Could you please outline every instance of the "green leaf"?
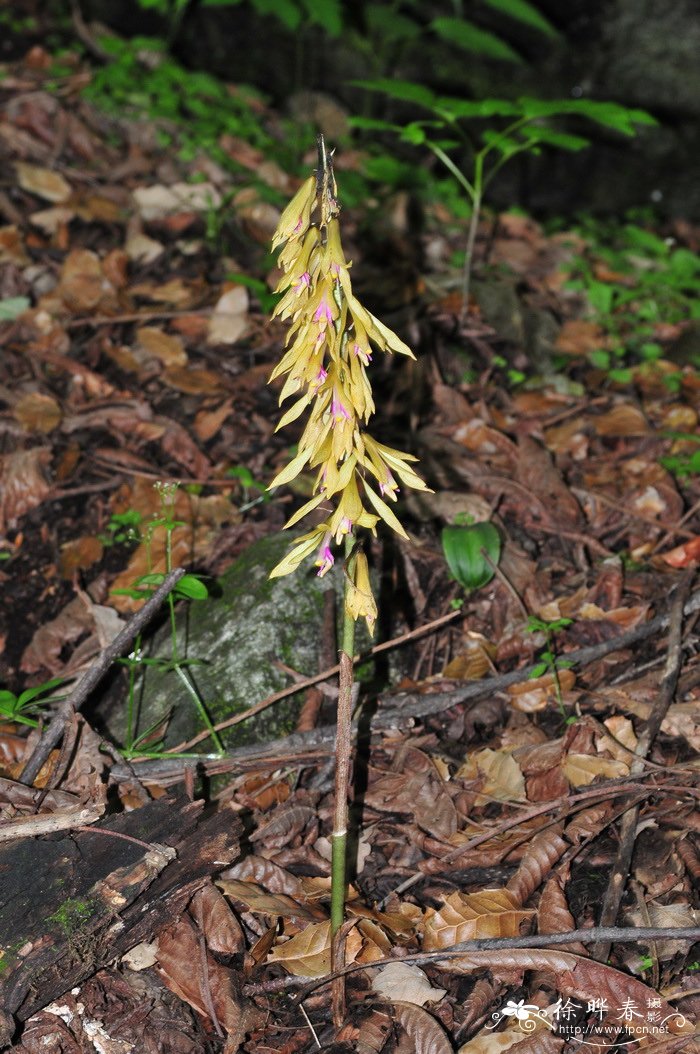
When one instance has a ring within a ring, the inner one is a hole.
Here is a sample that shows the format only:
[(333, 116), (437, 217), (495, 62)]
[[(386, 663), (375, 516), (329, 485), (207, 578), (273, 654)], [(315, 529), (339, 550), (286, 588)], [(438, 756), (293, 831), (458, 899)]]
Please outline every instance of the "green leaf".
[(311, 22), (321, 26), (332, 37), (339, 36), (343, 28), (343, 20), (341, 6), (338, 0), (301, 0), (307, 16)]
[(550, 37), (555, 37), (559, 35), (555, 28), (533, 5), (524, 0), (486, 0), (487, 4), (492, 8), (545, 34)]
[(452, 575), (465, 589), (474, 590), (488, 583), (494, 576), (493, 568), (483, 556), (483, 549), (493, 565), (497, 565), (501, 551), (501, 539), (496, 527), (487, 521), (466, 526), (449, 526), (443, 529), (441, 537), (444, 555)]
[(421, 33), (421, 27), (412, 20), (384, 5), (371, 4), (365, 10), (365, 16), (369, 33), (381, 36), (386, 43), (392, 43), (404, 40), (416, 39)]
[(532, 143), (540, 143), (560, 149), (571, 151), (578, 151), (590, 145), (590, 140), (583, 137), (557, 131), (538, 125), (531, 125), (522, 129), (520, 134)]
[(528, 676), (529, 679), (534, 679), (538, 678), (542, 676), (548, 671), (550, 667), (547, 663), (541, 662), (534, 666), (529, 673)]
[(515, 63), (523, 63), (521, 57), (504, 41), (498, 36), (480, 28), (465, 19), (445, 17), (441, 17), (433, 20), (430, 25), (437, 35), (446, 41), (474, 54), (481, 55), (500, 60)]
[(603, 126), (611, 128), (625, 135), (632, 136), (636, 134), (635, 124), (656, 125), (658, 121), (645, 111), (637, 109), (632, 109), (613, 102), (605, 102), (587, 99), (565, 100), (547, 100), (522, 97), (518, 101), (522, 107), (524, 115), (533, 118), (559, 116), (566, 114), (578, 115)]
[(64, 679), (60, 678), (54, 678), (37, 686), (32, 687), (27, 689), (21, 693), (17, 701), (19, 707), (22, 708), (32, 701), (37, 699), (62, 683)]
[(426, 135), (425, 128), (418, 122), (413, 122), (402, 129), (400, 137), (403, 141), (416, 145), (422, 145), (426, 139)]
[(494, 116), (520, 116), (523, 108), (516, 102), (500, 99), (468, 100), (442, 96), (435, 100), (434, 109), (447, 119), (456, 120), (462, 118), (486, 118)]
[(353, 86), (360, 87), (366, 90), (379, 92), (399, 101), (413, 102), (419, 105), (432, 109), (435, 99), (435, 94), (428, 88), (418, 83), (404, 80), (385, 78), (379, 78), (374, 80), (355, 80), (350, 82)]
[(30, 307), (30, 301), (27, 297), (21, 296), (17, 296), (4, 299), (0, 301), (0, 321), (11, 321), (15, 319)]
[(208, 600), (209, 594), (207, 587), (204, 583), (198, 576), (191, 574), (185, 574), (178, 582), (175, 587), (174, 593), (179, 596), (194, 600)]
[(348, 122), (350, 127), (370, 131), (384, 131), (401, 132), (401, 126), (391, 122), (379, 119), (368, 117), (357, 116), (350, 117)]
[(669, 245), (661, 238), (644, 228), (633, 225), (626, 225), (624, 231), (627, 244), (631, 247), (663, 257), (668, 256), (670, 251)]

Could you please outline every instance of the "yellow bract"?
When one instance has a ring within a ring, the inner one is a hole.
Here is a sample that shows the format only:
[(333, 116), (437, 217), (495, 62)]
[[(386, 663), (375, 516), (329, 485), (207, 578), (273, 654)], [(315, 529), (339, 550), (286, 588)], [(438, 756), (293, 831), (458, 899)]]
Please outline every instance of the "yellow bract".
[[(406, 533), (384, 497), (395, 502), (399, 487), (394, 472), (404, 486), (427, 491), (428, 487), (408, 464), (416, 458), (379, 443), (362, 430), (375, 410), (367, 369), (374, 349), (414, 357), (409, 347), (359, 303), (352, 291), (349, 269), (341, 244), (337, 204), (325, 180), (317, 181), (315, 174), (307, 179), (282, 214), (272, 242), (273, 249), (285, 243), (278, 260), (283, 273), (276, 290), (282, 294), (273, 314), (290, 322), (286, 351), (269, 379), (286, 376), (279, 403), (294, 395), (296, 399), (279, 421), (278, 428), (293, 422), (310, 406), (309, 417), (293, 460), (274, 478), (269, 489), (288, 483), (308, 467), (317, 471), (312, 498), (288, 520), (288, 528), (321, 506), (326, 520), (302, 536), (272, 572), (271, 577), (289, 574), (317, 548), (318, 575), (324, 575), (334, 563), (332, 547), (361, 527), (374, 531), (380, 518), (404, 538)], [(361, 552), (351, 561), (352, 575), (346, 594), (346, 609), (353, 618), (364, 617), (371, 631), (377, 616), (366, 556)]]

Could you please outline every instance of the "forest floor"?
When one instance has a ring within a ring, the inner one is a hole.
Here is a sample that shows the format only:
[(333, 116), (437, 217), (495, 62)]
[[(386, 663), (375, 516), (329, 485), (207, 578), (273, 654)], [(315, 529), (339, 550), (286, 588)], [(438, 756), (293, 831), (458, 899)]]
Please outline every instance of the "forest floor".
[[(579, 233), (546, 235), (539, 223), (512, 212), (484, 219), (477, 245), (477, 274), (506, 275), (525, 316), (554, 319), (556, 370), (539, 361), (540, 382), (530, 387), (524, 346), (485, 320), (476, 297), (460, 326), (460, 275), (452, 262), (465, 233), (437, 206), (415, 236), (402, 195), (388, 196), (379, 236), (364, 238), (361, 216), (342, 211), (343, 233), (359, 297), (415, 349), (417, 362), (383, 362), (376, 367), (377, 434), (415, 452), (432, 493), (405, 502), (408, 543), (380, 536), (372, 551), (393, 599), (378, 639), (403, 638), (404, 680), (364, 698), (369, 721), (355, 767), (356, 844), (346, 933), (347, 1015), (331, 1049), (558, 1053), (575, 1041), (591, 1048), (692, 1050), (692, 1020), (700, 1005), (698, 942), (700, 681), (695, 624), (700, 606), (694, 575), (700, 553), (700, 469), (697, 454), (699, 373), (673, 356), (690, 324), (659, 320), (653, 333), (662, 355), (616, 375), (590, 358), (614, 341), (567, 284), (577, 256), (587, 256), (599, 282), (617, 281)], [(152, 759), (128, 765), (78, 714), (58, 710), (63, 735), (31, 787), (20, 779), (46, 728), (31, 705), (76, 685), (143, 602), (123, 594), (141, 575), (179, 566), (215, 577), (252, 542), (280, 529), (295, 499), (285, 488), (268, 497), (263, 488), (287, 460), (295, 427), (276, 433), (277, 393), (266, 382), (284, 344), (284, 326), (269, 321), (269, 292), (277, 280), (265, 254), (280, 212), (246, 183), (245, 167), (290, 198), (299, 183), (233, 136), (226, 146), (243, 167), (239, 184), (206, 157), (186, 162), (159, 144), (153, 125), (106, 117), (81, 98), (81, 70), (48, 92), (44, 57), (39, 49), (0, 80), (0, 143), (6, 174), (0, 194), (0, 467), (0, 701), (7, 719), (0, 732), (0, 869), (5, 885), (0, 983), (6, 1013), (3, 1040), (19, 1035), (17, 1050), (331, 1050), (328, 897), (332, 782), (329, 741), (313, 730), (333, 725), (332, 692), (308, 686), (299, 740), (229, 767), (215, 809), (191, 804), (204, 785), (183, 760), (160, 782)], [(500, 561), (489, 583), (467, 596), (448, 575), (439, 530), (459, 516), (495, 522), (502, 541)], [(177, 482), (170, 555), (154, 522), (163, 516), (161, 483)], [(680, 222), (658, 233), (697, 253), (700, 230)], [(336, 159), (341, 203), (343, 176), (360, 158)], [(59, 871), (73, 892), (50, 884)], [(669, 941), (667, 927), (690, 931)]]

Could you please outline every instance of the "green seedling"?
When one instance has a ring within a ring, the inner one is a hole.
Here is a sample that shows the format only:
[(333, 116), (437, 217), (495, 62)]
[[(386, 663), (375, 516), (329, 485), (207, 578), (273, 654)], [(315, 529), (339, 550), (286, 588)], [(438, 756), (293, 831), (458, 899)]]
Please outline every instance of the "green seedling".
[(538, 655), (539, 662), (534, 666), (529, 675), (530, 679), (536, 679), (548, 673), (552, 676), (557, 705), (562, 717), (567, 724), (574, 723), (576, 719), (566, 714), (558, 671), (572, 667), (573, 663), (568, 660), (559, 657), (556, 652), (555, 635), (572, 624), (573, 619), (563, 618), (549, 621), (541, 619), (535, 616), (529, 616), (525, 632), (532, 633), (544, 633), (547, 648)]
[(113, 513), (106, 527), (106, 531), (97, 536), (105, 547), (110, 547), (121, 544), (128, 544), (138, 542), (141, 536), (140, 531), (143, 519), (142, 515), (138, 510), (130, 508), (121, 513)]
[(38, 727), (38, 721), (28, 715), (40, 711), (53, 702), (59, 701), (64, 697), (53, 694), (56, 687), (63, 683), (63, 678), (54, 678), (37, 686), (29, 688), (17, 695), (6, 689), (0, 690), (0, 718), (35, 728)]
[[(590, 140), (561, 126), (566, 120), (581, 119), (628, 136), (636, 135), (636, 125), (656, 125), (656, 120), (644, 111), (613, 103), (582, 99), (553, 101), (523, 97), (516, 100), (497, 99), (469, 100), (438, 95), (426, 86), (410, 81), (381, 78), (353, 82), (356, 86), (382, 94), (390, 99), (429, 111), (431, 117), (400, 124), (381, 119), (358, 117), (351, 119), (354, 127), (375, 131), (389, 131), (399, 136), (401, 141), (431, 150), (466, 194), (471, 206), (465, 253), (462, 289), (462, 320), (466, 317), (475, 241), (485, 191), (505, 163), (522, 154), (538, 155), (545, 148), (578, 151), (590, 145)], [(446, 33), (450, 27), (445, 24), (458, 20), (438, 19)], [(464, 125), (477, 126), (470, 136)]]
[(452, 525), (444, 528), (441, 537), (443, 552), (451, 574), (465, 590), (472, 591), (480, 588), (492, 580), (501, 554), (501, 539), (497, 529), (491, 522), (484, 522)]

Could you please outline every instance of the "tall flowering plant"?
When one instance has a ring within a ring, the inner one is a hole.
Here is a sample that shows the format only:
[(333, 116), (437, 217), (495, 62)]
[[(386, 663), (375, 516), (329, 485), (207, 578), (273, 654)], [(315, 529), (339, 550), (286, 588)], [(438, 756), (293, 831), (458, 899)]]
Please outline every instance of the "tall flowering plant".
[[(289, 528), (318, 508), (325, 518), (300, 538), (271, 573), (271, 577), (289, 574), (315, 551), (319, 577), (325, 575), (335, 563), (334, 549), (343, 544), (345, 557), (343, 637), (341, 646), (336, 749), (335, 807), (332, 853), (331, 927), (334, 969), (343, 963), (337, 934), (344, 916), (348, 783), (351, 743), (354, 624), (362, 616), (372, 633), (377, 615), (366, 556), (356, 543), (360, 527), (375, 533), (380, 519), (400, 535), (407, 536), (389, 503), (396, 501), (400, 483), (420, 491), (429, 489), (409, 464), (417, 459), (376, 441), (365, 429), (375, 409), (367, 370), (375, 350), (414, 357), (409, 347), (359, 303), (352, 290), (349, 262), (345, 258), (340, 239), (337, 193), (331, 160), (319, 136), (319, 164), (283, 212), (272, 242), (273, 250), (283, 244), (278, 260), (283, 274), (276, 291), (283, 294), (273, 314), (290, 322), (286, 350), (270, 378), (286, 377), (279, 402), (295, 397), (278, 424), (278, 429), (294, 421), (308, 410), (308, 418), (295, 456), (270, 484), (271, 489), (287, 484), (305, 469), (316, 470), (312, 498), (286, 522)], [(334, 1016), (338, 1024), (342, 1016), (343, 982), (334, 986)]]

